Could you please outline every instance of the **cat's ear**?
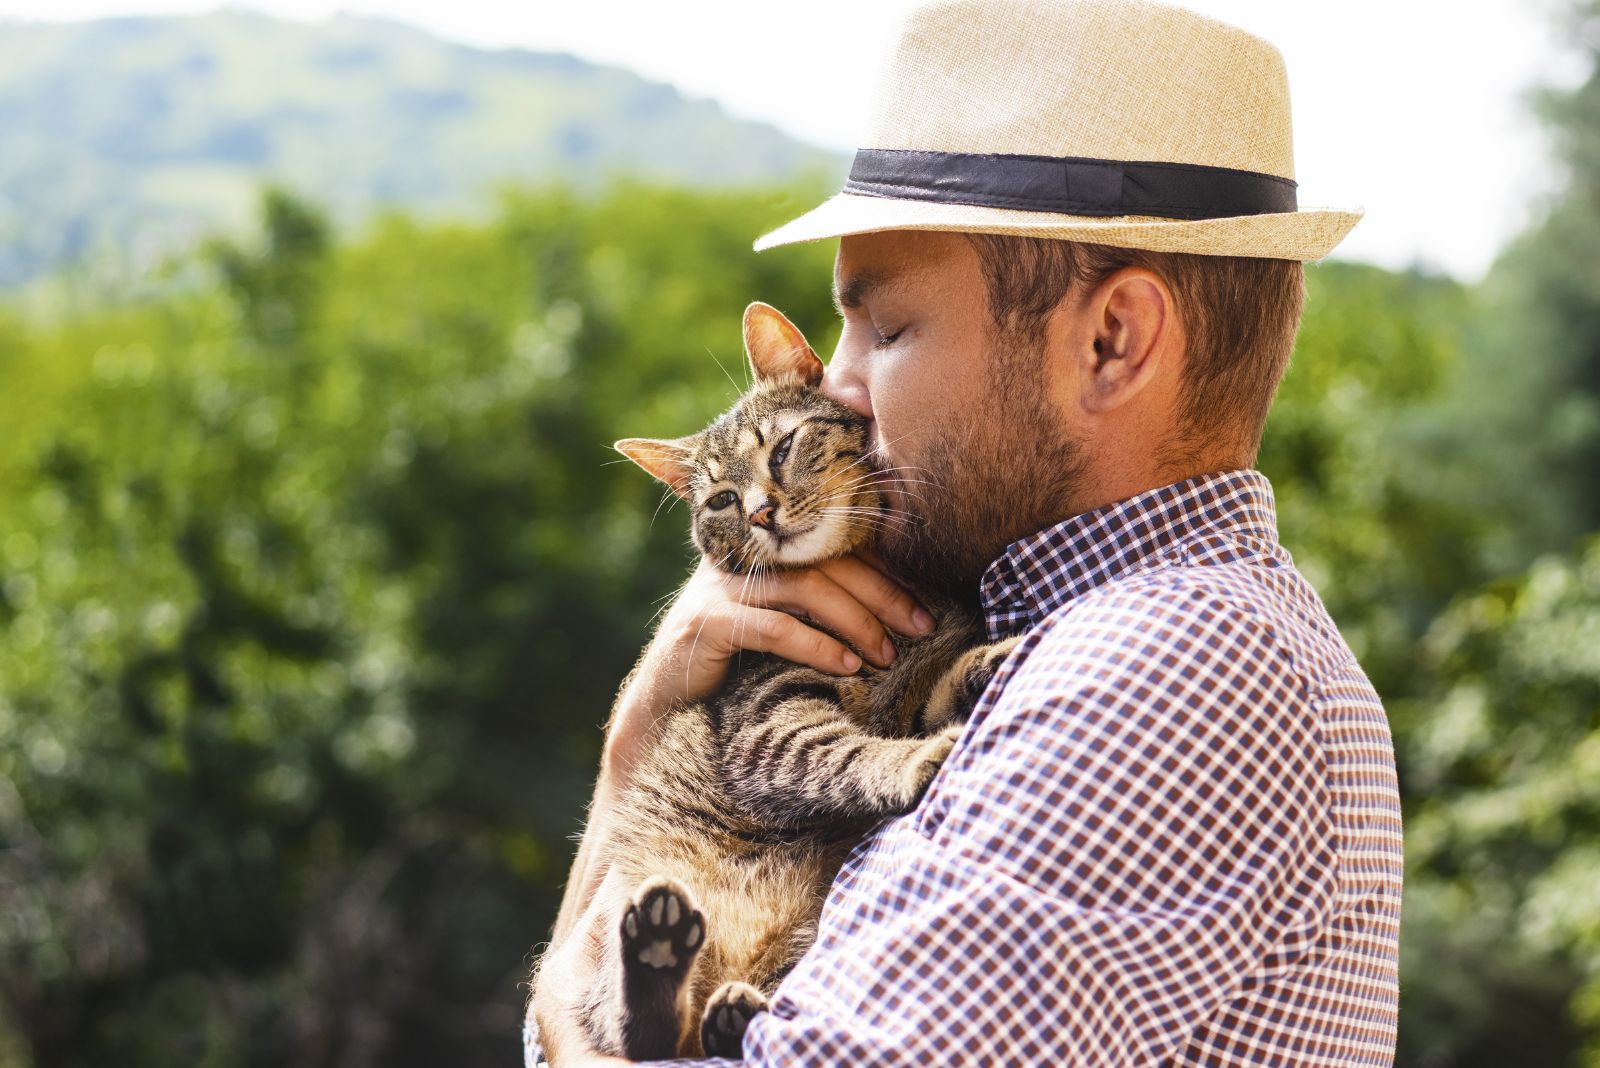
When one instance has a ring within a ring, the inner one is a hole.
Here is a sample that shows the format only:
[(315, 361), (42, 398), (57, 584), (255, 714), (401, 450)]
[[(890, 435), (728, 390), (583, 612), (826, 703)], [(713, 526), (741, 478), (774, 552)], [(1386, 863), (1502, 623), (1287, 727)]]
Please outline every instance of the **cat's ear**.
[(746, 354), (758, 380), (797, 375), (808, 385), (816, 386), (823, 377), (824, 367), (799, 330), (776, 308), (758, 301), (750, 303), (744, 313), (743, 326)]
[(655, 477), (668, 485), (678, 497), (688, 499), (690, 482), (693, 471), (692, 460), (700, 435), (679, 439), (625, 439), (617, 441), (613, 447)]

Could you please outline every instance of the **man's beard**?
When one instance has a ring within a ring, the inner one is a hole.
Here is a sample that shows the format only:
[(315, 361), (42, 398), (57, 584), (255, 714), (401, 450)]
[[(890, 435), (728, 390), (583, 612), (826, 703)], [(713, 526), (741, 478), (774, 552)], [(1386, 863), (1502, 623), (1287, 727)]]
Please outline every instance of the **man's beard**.
[(954, 435), (920, 434), (927, 450), (892, 471), (898, 480), (890, 500), (895, 511), (879, 532), (876, 550), (893, 572), (918, 589), (942, 594), (970, 607), (976, 604), (981, 573), (1014, 541), (1077, 514), (1086, 464), (1085, 447), (1060, 425), (1060, 414), (1050, 408), (1038, 383), (1042, 372), (1037, 351), (1030, 367), (1014, 352), (1010, 368), (997, 366), (989, 393), (976, 411), (985, 413)]

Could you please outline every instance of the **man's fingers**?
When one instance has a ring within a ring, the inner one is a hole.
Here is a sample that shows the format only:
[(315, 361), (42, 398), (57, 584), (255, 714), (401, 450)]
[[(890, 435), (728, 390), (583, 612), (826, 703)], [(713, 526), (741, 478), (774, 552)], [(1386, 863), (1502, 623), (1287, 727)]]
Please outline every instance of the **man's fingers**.
[[(887, 667), (896, 655), (890, 630), (909, 637), (931, 631), (934, 620), (912, 595), (891, 577), (861, 559), (847, 556), (808, 568), (764, 574), (758, 582), (742, 576), (708, 572), (706, 578), (719, 588), (707, 605), (719, 601), (732, 612), (724, 618), (727, 630), (719, 629), (715, 643), (730, 652), (742, 648), (769, 652), (831, 672), (854, 672), (856, 666), (845, 666), (844, 654), (856, 650), (877, 667)], [(773, 618), (765, 613), (772, 610), (800, 620)]]
[(851, 554), (863, 560), (879, 571), (884, 573), (892, 578), (891, 569), (875, 549), (869, 545), (864, 545), (852, 550)]
[(860, 668), (861, 660), (843, 644), (826, 634), (805, 625), (786, 612), (760, 608), (745, 608), (734, 621), (735, 646), (769, 653), (834, 674), (851, 674)]
[(793, 573), (773, 591), (767, 605), (797, 614), (826, 628), (850, 646), (861, 651), (875, 666), (886, 667), (893, 660), (895, 653), (888, 631), (870, 609), (821, 570), (807, 569)]
[(823, 563), (820, 567), (833, 581), (874, 616), (898, 633), (907, 636), (921, 635), (931, 630), (934, 622), (931, 616), (915, 599), (911, 593), (883, 571), (854, 556), (845, 556)]

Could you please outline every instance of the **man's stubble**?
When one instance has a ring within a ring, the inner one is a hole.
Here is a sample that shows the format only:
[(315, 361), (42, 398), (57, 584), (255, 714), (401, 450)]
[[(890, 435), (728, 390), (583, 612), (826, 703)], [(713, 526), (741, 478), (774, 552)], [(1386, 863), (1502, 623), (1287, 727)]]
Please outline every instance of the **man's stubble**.
[(1060, 414), (1049, 404), (1043, 343), (1003, 341), (990, 354), (989, 388), (961, 426), (942, 432), (934, 428), (914, 435), (922, 454), (898, 457), (902, 481), (892, 505), (901, 512), (883, 526), (877, 550), (891, 570), (919, 589), (942, 594), (970, 607), (976, 602), (981, 574), (1014, 541), (1075, 515), (1087, 462), (1084, 445), (1062, 426)]

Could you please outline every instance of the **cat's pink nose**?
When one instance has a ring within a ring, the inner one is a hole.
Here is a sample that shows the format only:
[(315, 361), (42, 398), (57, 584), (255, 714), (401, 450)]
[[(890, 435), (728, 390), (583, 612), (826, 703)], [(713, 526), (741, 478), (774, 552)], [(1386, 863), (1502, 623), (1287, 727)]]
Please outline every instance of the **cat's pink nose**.
[(776, 506), (774, 502), (769, 500), (749, 514), (749, 522), (754, 526), (770, 529), (774, 521)]

